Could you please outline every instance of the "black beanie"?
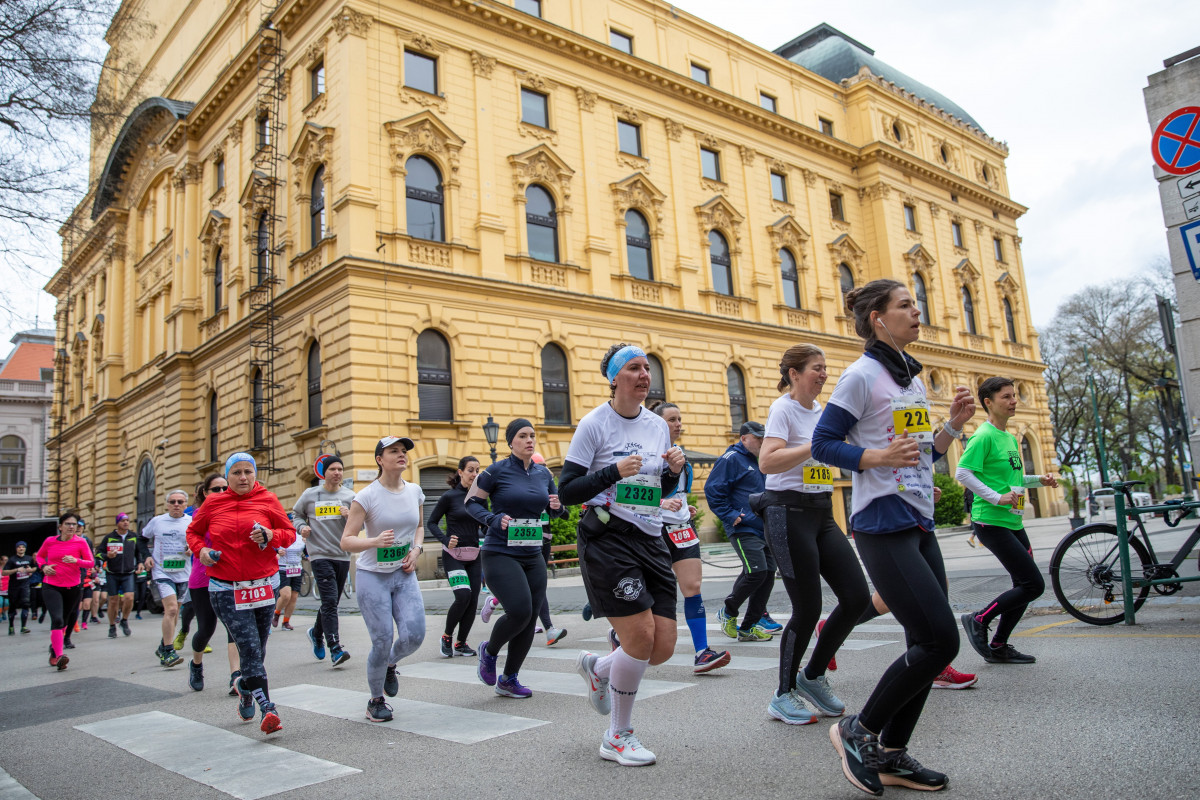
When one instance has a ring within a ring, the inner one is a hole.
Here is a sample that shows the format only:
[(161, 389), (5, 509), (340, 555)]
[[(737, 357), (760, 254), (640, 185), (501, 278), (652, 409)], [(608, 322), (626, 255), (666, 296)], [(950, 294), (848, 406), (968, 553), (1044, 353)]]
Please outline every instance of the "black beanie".
[(512, 441), (520, 430), (525, 427), (534, 428), (533, 424), (528, 420), (523, 418), (517, 418), (510, 422), (506, 427), (505, 434), (507, 444), (511, 447)]

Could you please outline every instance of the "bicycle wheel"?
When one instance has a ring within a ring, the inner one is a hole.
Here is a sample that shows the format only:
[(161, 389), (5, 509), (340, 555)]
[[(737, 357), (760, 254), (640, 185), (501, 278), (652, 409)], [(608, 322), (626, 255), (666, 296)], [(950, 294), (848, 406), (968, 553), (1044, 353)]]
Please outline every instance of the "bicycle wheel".
[[(1101, 523), (1084, 526), (1072, 532), (1059, 543), (1052, 556), (1049, 569), (1054, 592), (1065, 611), (1080, 620), (1095, 625), (1111, 625), (1123, 620), (1125, 612), (1117, 530), (1114, 525)], [(1140, 539), (1129, 536), (1131, 572), (1138, 577), (1144, 576), (1152, 563), (1149, 554)], [(1135, 587), (1134, 610), (1140, 609), (1150, 591), (1150, 586)]]
[(300, 596), (304, 597), (308, 597), (313, 587), (313, 582), (311, 574), (305, 570), (302, 574), (301, 586), (300, 591)]

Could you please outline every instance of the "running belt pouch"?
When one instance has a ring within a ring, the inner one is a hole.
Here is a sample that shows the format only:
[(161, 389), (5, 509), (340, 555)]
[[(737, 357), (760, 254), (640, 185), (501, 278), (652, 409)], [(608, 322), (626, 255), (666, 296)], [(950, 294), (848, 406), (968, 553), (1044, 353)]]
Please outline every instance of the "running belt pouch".
[(768, 503), (764, 501), (764, 497), (768, 492), (761, 492), (752, 494), (748, 496), (748, 502), (751, 509), (758, 517), (763, 517)]
[(463, 562), (469, 562), (477, 559), (480, 551), (480, 547), (471, 547), (462, 546), (453, 548), (443, 548), (447, 553), (456, 560)]
[(591, 535), (601, 535), (605, 530), (626, 534), (639, 534), (644, 535), (641, 530), (631, 523), (612, 515), (607, 524), (601, 521), (594, 507), (588, 506), (586, 512), (580, 517), (578, 526)]
[(801, 508), (832, 508), (832, 500), (831, 493), (825, 492), (817, 494), (811, 494), (788, 490), (768, 491), (750, 496), (750, 505), (752, 510), (761, 517), (764, 512), (755, 506), (755, 500), (759, 501), (764, 508), (777, 505)]

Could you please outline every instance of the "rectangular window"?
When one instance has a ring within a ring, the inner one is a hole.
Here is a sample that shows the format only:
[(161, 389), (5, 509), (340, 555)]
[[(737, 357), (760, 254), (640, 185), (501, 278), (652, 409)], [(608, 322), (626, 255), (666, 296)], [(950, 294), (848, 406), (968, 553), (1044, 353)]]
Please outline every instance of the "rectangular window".
[(819, 128), (822, 133), (826, 135), (833, 136), (834, 132), (833, 122), (829, 119), (818, 117), (819, 124)]
[(515, 0), (514, 6), (517, 10), (540, 18), (542, 15), (542, 5), (541, 0)]
[(549, 128), (548, 113), (548, 99), (547, 95), (528, 89), (521, 88), (521, 118), (523, 122), (543, 128)]
[(701, 148), (700, 153), (701, 157), (702, 177), (718, 181), (721, 180), (719, 153), (713, 150), (706, 148)]
[(320, 61), (310, 69), (310, 92), (309, 101), (314, 100), (325, 93), (325, 70), (323, 61)]
[(619, 149), (621, 152), (641, 157), (642, 151), (640, 137), (640, 126), (619, 119), (617, 123), (619, 143)]
[(223, 156), (216, 161), (214, 166), (215, 180), (215, 190), (219, 190), (225, 187), (225, 182), (226, 178), (225, 171), (225, 161)]
[(1000, 263), (1004, 263), (1004, 255), (1002, 241), (999, 237), (993, 238), (995, 260)]
[(690, 67), (690, 72), (692, 79), (706, 85), (710, 85), (710, 69), (691, 62)]
[(777, 113), (777, 99), (774, 97), (766, 93), (760, 92), (760, 97), (759, 101), (761, 107), (773, 113)]
[(54, 377), (54, 369), (50, 368), (42, 367), (40, 370), (40, 381), (53, 381)]
[(632, 36), (610, 29), (610, 45), (614, 48), (625, 53), (632, 54), (633, 50), (633, 40)]
[(786, 176), (772, 171), (770, 175), (772, 198), (777, 201), (787, 203), (788, 199)]
[(260, 150), (266, 148), (270, 145), (271, 137), (271, 128), (269, 115), (262, 113), (256, 119), (256, 148)]
[(829, 195), (831, 214), (832, 219), (841, 221), (845, 221), (843, 199), (842, 195), (832, 192)]
[(404, 83), (406, 87), (434, 95), (438, 94), (437, 71), (437, 59), (405, 49), (404, 54)]
[(960, 223), (956, 222), (951, 222), (953, 245), (958, 248), (965, 248), (963, 241), (962, 227)]
[(904, 204), (903, 210), (905, 230), (916, 233), (917, 229), (915, 215), (915, 209), (912, 205)]

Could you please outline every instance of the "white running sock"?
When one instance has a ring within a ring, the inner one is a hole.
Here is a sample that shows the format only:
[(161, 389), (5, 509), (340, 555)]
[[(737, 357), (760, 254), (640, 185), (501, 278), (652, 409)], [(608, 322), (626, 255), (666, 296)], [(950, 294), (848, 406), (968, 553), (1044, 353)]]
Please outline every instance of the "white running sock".
[(609, 737), (619, 731), (631, 728), (631, 715), (638, 687), (648, 665), (648, 660), (639, 660), (631, 657), (620, 648), (609, 657), (611, 711)]
[(617, 650), (610, 652), (610, 654), (598, 657), (593, 668), (599, 678), (606, 679), (610, 677), (611, 668), (617, 653), (623, 652), (619, 647)]

